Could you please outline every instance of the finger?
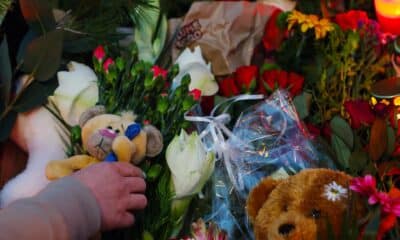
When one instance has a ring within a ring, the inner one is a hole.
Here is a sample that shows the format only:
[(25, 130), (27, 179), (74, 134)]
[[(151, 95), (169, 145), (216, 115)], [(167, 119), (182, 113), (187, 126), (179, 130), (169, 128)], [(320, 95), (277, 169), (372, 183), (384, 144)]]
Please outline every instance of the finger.
[(121, 218), (120, 223), (120, 227), (128, 227), (134, 224), (135, 220), (135, 218), (133, 214), (129, 212), (124, 212)]
[(115, 166), (120, 174), (125, 177), (144, 177), (144, 175), (141, 169), (136, 167), (129, 163), (123, 162), (117, 162), (112, 165)]
[(131, 210), (135, 210), (144, 209), (147, 205), (147, 198), (142, 194), (130, 194), (130, 195), (127, 200), (127, 209)]
[(146, 183), (144, 179), (143, 178), (135, 177), (125, 177), (124, 180), (126, 184), (126, 187), (130, 194), (131, 193), (141, 193), (145, 192), (146, 188)]

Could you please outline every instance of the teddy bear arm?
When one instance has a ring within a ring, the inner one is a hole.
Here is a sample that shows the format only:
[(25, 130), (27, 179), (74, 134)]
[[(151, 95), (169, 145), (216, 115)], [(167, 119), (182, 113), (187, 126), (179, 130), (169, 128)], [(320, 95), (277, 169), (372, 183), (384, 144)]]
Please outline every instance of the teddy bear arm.
[(47, 166), (46, 167), (46, 177), (50, 180), (55, 180), (69, 175), (73, 173), (74, 171), (79, 170), (88, 166), (95, 163), (99, 162), (99, 160), (93, 157), (86, 155), (77, 155), (67, 159), (61, 160), (56, 160), (49, 162)]
[(259, 211), (267, 199), (268, 199), (269, 195), (281, 181), (282, 180), (275, 180), (269, 177), (268, 178), (264, 178), (256, 187), (252, 189), (247, 200), (246, 207), (246, 209), (251, 221), (254, 223), (254, 221), (256, 218)]
[(134, 144), (125, 136), (119, 136), (114, 139), (114, 140), (112, 144), (112, 151), (116, 154), (118, 161), (125, 162), (130, 162), (137, 149), (136, 148)]

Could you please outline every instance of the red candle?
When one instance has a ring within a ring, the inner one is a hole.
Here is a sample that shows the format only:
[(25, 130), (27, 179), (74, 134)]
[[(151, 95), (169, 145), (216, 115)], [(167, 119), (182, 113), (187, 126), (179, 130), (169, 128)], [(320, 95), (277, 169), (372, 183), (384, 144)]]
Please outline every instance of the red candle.
[(375, 8), (378, 21), (381, 27), (384, 32), (391, 33), (396, 35), (400, 35), (400, 0), (375, 0)]

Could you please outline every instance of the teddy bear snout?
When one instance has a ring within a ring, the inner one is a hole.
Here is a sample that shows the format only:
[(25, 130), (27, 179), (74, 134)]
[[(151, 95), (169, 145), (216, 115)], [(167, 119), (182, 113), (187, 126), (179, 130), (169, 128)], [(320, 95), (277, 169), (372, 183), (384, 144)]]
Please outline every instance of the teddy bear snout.
[(295, 227), (293, 224), (283, 224), (281, 225), (280, 225), (278, 230), (279, 232), (279, 234), (283, 235), (287, 235), (296, 228)]

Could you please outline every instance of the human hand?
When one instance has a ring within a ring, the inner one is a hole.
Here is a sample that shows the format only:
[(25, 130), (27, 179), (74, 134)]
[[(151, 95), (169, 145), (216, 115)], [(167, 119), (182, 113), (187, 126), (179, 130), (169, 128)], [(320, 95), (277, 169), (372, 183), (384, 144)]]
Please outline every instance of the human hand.
[(146, 187), (142, 171), (138, 168), (128, 163), (121, 162), (111, 163), (102, 162), (102, 163), (95, 164), (73, 174), (72, 176), (76, 178), (89, 188), (95, 196), (101, 210), (101, 217), (102, 215), (101, 226), (101, 230), (108, 230), (130, 226), (134, 223), (135, 218), (131, 210), (137, 210), (145, 208), (147, 204), (147, 200), (144, 194)]

